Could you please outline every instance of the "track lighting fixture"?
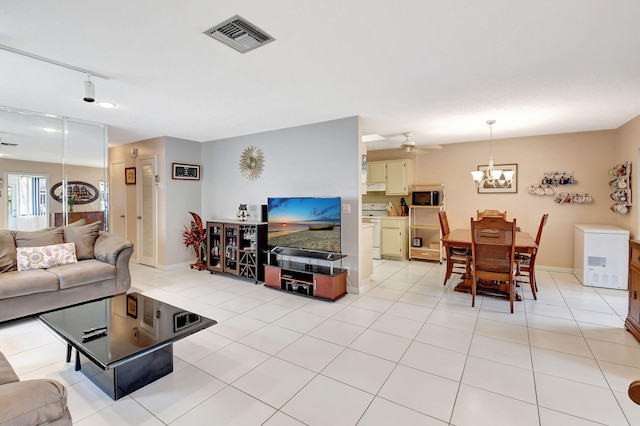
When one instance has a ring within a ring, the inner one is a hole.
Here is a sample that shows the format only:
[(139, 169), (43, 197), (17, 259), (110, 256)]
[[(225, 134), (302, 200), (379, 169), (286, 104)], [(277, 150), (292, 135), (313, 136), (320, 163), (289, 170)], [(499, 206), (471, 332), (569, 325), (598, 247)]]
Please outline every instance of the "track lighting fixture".
[(95, 89), (94, 84), (90, 81), (91, 75), (89, 72), (87, 75), (87, 79), (84, 83), (84, 94), (83, 101), (91, 103), (95, 101)]

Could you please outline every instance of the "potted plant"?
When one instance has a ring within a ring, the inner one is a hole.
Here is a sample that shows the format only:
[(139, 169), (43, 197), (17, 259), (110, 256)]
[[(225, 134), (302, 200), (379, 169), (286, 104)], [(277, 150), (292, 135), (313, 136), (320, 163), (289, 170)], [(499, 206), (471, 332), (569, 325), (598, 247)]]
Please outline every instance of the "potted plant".
[(196, 255), (196, 261), (190, 265), (191, 269), (196, 268), (201, 271), (206, 268), (205, 264), (206, 248), (206, 233), (203, 227), (202, 221), (199, 215), (193, 212), (188, 212), (192, 215), (193, 219), (190, 223), (189, 227), (185, 226), (185, 230), (183, 233), (184, 242), (186, 247), (192, 247)]

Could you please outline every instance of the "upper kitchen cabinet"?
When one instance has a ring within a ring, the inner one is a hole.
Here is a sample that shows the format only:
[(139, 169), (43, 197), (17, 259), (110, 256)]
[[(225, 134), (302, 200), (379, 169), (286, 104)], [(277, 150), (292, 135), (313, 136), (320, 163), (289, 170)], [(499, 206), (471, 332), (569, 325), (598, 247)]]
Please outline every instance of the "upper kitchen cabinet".
[(393, 160), (369, 162), (368, 167), (367, 192), (384, 191), (386, 195), (408, 195), (411, 176), (411, 160), (405, 159), (400, 160)]
[(368, 167), (367, 184), (382, 184), (386, 185), (386, 161), (379, 161), (377, 162), (369, 162)]

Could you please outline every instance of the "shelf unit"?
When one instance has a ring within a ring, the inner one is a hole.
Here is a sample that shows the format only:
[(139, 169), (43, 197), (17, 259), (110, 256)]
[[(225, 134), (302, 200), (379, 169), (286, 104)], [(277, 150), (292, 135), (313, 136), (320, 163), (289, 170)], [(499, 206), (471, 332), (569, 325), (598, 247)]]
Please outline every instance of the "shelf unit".
[[(265, 275), (265, 286), (301, 295), (334, 301), (346, 294), (346, 286), (347, 270), (333, 266), (335, 262), (342, 260), (347, 255), (318, 252), (312, 252), (303, 250), (277, 247), (268, 252), (269, 258), (268, 264), (264, 265)], [(327, 265), (310, 264), (311, 258), (329, 263)], [(284, 258), (306, 259), (306, 263), (298, 261), (285, 260)]]
[(267, 224), (259, 222), (221, 221), (207, 221), (207, 269), (212, 273), (217, 272), (226, 273), (253, 280), (257, 283), (264, 280), (264, 263), (267, 233)]
[(436, 206), (409, 205), (409, 260), (415, 259), (442, 262), (443, 257), (441, 228), (439, 223), (438, 212), (444, 209), (444, 185), (438, 184), (413, 184), (412, 190), (422, 189), (429, 190), (436, 190), (440, 192), (440, 205)]

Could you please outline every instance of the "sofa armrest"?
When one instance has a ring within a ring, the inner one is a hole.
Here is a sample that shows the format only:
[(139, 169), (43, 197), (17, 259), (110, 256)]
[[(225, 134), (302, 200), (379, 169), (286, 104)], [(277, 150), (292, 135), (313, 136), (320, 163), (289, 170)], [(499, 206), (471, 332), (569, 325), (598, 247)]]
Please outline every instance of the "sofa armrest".
[(116, 262), (121, 252), (129, 248), (133, 249), (133, 243), (123, 238), (111, 233), (100, 231), (94, 245), (94, 254), (95, 258), (103, 262), (116, 266)]
[(131, 287), (131, 278), (129, 268), (129, 264), (134, 248), (133, 244), (129, 241), (123, 238), (107, 232), (101, 231), (94, 245), (94, 255), (97, 260), (114, 265), (116, 268), (116, 293), (124, 293)]
[[(58, 424), (72, 424), (67, 407), (67, 392), (65, 387), (55, 380), (39, 379), (5, 384), (0, 386), (0, 424), (23, 425), (38, 425), (51, 423)], [(68, 422), (63, 420), (68, 418)]]

